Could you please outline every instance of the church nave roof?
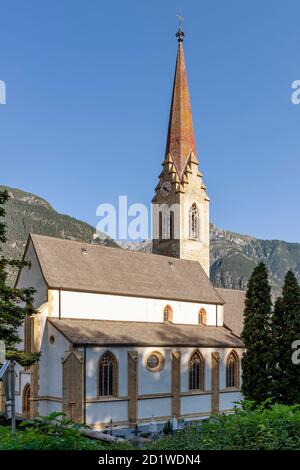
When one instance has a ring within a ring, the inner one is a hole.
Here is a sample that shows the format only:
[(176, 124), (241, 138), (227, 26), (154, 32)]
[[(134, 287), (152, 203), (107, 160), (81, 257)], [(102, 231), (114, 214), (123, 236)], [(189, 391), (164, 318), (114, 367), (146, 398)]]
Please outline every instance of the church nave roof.
[(211, 283), (199, 262), (180, 259), (157, 255), (95, 245), (76, 241), (31, 234), (30, 236), (44, 277), (49, 288), (118, 295), (184, 301), (199, 303), (224, 304), (223, 300)]
[(244, 348), (243, 342), (228, 329), (220, 326), (212, 326), (168, 323), (155, 323), (151, 322), (95, 320), (83, 319), (60, 319), (48, 318), (48, 321), (64, 335), (72, 344), (79, 345), (97, 345), (145, 346), (210, 347), (239, 347)]

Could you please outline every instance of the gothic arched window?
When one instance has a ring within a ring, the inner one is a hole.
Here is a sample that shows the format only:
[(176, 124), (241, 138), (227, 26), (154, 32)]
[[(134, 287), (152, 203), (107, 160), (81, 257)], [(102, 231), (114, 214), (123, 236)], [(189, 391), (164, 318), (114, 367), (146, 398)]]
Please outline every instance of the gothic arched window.
[(169, 239), (170, 237), (170, 212), (167, 210), (163, 212), (163, 230), (163, 234), (162, 238), (165, 239)]
[(189, 389), (192, 390), (204, 390), (204, 371), (205, 365), (203, 357), (200, 352), (196, 351), (195, 351), (191, 357), (189, 361)]
[(201, 308), (198, 315), (198, 323), (201, 324), (207, 325), (207, 313), (205, 309), (203, 308)]
[(118, 387), (118, 364), (116, 359), (114, 355), (108, 351), (101, 356), (99, 363), (99, 396), (116, 396)]
[(173, 320), (173, 311), (171, 306), (170, 305), (166, 305), (164, 308), (164, 322), (172, 322)]
[(189, 237), (193, 239), (198, 239), (199, 237), (199, 212), (196, 203), (193, 203), (190, 209), (189, 214)]
[(159, 215), (159, 239), (162, 239), (163, 228), (162, 228), (163, 226), (162, 213), (160, 210)]
[(239, 360), (237, 354), (233, 351), (228, 355), (226, 363), (226, 387), (230, 387), (239, 388)]
[(172, 241), (174, 238), (174, 211), (170, 211), (170, 230), (169, 237)]

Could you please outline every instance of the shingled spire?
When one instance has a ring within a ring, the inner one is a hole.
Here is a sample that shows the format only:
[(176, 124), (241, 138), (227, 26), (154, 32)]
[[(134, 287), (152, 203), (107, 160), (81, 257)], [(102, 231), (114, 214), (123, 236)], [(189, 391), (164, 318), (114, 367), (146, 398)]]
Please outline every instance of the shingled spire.
[(166, 160), (170, 153), (180, 180), (186, 165), (192, 151), (194, 159), (196, 159), (196, 150), (193, 126), (190, 100), (188, 86), (187, 75), (184, 56), (183, 45), (184, 33), (180, 26), (176, 35), (178, 39), (178, 49), (175, 72), (172, 99), (169, 122), (168, 134), (166, 148)]

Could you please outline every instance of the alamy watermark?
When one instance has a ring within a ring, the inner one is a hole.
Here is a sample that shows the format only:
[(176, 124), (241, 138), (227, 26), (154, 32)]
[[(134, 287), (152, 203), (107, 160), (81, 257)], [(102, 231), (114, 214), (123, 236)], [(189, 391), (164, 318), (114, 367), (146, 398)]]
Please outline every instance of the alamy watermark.
[(296, 105), (300, 104), (300, 80), (294, 80), (291, 85), (291, 88), (294, 90), (291, 96), (291, 100), (294, 105)]
[(300, 363), (300, 340), (295, 340), (292, 344), (292, 349), (295, 350), (292, 355), (292, 363), (295, 365), (299, 365)]
[(6, 104), (6, 85), (4, 81), (2, 80), (0, 80), (0, 105), (2, 105)]
[(201, 210), (201, 205), (193, 202), (192, 206), (186, 202), (183, 207), (183, 213), (185, 220), (186, 233), (182, 233), (180, 228), (181, 222), (181, 206), (177, 203), (170, 205), (166, 203), (157, 204), (153, 204), (151, 213), (149, 213), (148, 207), (141, 203), (136, 203), (129, 205), (127, 196), (123, 195), (119, 197), (119, 203), (117, 207), (109, 203), (103, 203), (98, 206), (96, 210), (96, 216), (100, 218), (97, 224), (96, 229), (98, 236), (105, 235), (117, 240), (127, 240), (129, 239), (134, 241), (151, 239), (169, 239), (192, 238), (200, 240), (201, 236), (202, 222), (201, 218), (205, 211)]

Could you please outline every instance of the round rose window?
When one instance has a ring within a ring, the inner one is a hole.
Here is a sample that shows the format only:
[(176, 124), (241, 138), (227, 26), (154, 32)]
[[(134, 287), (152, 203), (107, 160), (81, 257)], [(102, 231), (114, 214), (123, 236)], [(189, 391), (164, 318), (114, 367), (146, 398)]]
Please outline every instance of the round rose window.
[(158, 371), (162, 369), (164, 363), (164, 359), (161, 353), (157, 352), (150, 352), (146, 358), (146, 364), (147, 368), (153, 372), (154, 372)]

